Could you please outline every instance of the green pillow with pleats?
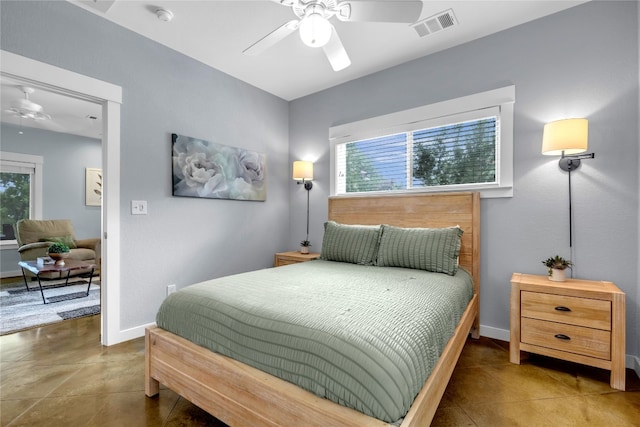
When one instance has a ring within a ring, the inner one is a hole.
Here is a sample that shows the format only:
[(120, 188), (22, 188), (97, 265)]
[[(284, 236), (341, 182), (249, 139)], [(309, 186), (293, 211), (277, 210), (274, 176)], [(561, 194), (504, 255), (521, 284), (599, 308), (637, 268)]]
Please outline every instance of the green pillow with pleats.
[(386, 225), (382, 225), (380, 241), (378, 250), (377, 265), (383, 267), (402, 267), (444, 273), (455, 276), (458, 268), (458, 258), (460, 253), (462, 229), (458, 227), (442, 228), (402, 228)]
[(344, 262), (362, 265), (375, 265), (378, 249), (378, 243), (381, 225), (370, 226), (366, 225), (354, 225), (340, 224), (333, 221), (329, 221), (325, 223), (325, 228), (320, 259), (324, 260)]

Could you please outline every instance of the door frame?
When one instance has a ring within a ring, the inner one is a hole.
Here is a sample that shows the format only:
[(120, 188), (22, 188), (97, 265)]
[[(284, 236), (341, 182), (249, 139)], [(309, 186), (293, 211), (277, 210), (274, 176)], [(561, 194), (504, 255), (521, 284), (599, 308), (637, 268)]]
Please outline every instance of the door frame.
[(120, 189), (120, 109), (122, 102), (122, 87), (25, 57), (0, 49), (0, 75), (23, 82), (33, 87), (99, 104), (102, 106), (103, 127), (102, 140), (103, 195), (101, 228), (102, 232), (101, 275), (101, 342), (105, 345), (110, 345), (125, 341), (128, 337), (120, 331)]

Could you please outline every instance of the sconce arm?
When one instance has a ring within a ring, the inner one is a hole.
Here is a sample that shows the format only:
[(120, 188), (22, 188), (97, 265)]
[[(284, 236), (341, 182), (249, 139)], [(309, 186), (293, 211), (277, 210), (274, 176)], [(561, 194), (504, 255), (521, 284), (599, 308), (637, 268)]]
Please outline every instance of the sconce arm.
[(308, 191), (312, 189), (313, 186), (312, 181), (305, 181), (304, 179), (301, 181), (297, 181), (297, 184), (304, 184), (304, 188)]
[(595, 153), (589, 153), (573, 155), (566, 155), (565, 156), (563, 152), (561, 159), (559, 161), (559, 167), (564, 171), (570, 172), (579, 168), (582, 160), (595, 158)]

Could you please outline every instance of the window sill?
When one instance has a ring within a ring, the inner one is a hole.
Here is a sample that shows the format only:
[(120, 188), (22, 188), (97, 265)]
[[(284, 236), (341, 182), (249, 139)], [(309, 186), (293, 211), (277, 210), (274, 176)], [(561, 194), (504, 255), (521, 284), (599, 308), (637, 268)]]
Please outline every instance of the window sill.
[(18, 245), (16, 241), (0, 241), (0, 250), (16, 250), (18, 249)]
[(507, 186), (491, 188), (474, 188), (470, 186), (463, 188), (456, 186), (455, 188), (451, 187), (440, 187), (437, 189), (428, 189), (422, 188), (410, 190), (397, 190), (389, 191), (367, 192), (359, 192), (338, 194), (330, 195), (331, 198), (356, 197), (381, 196), (389, 195), (390, 196), (401, 194), (432, 193), (445, 193), (468, 192), (480, 192), (480, 198), (506, 198), (513, 197), (513, 186)]

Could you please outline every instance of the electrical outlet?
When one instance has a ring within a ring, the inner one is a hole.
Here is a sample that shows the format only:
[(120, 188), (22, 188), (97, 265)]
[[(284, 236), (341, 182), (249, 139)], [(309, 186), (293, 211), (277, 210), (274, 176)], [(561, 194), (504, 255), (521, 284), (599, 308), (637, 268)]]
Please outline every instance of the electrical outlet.
[(175, 292), (176, 292), (176, 285), (174, 284), (172, 284), (167, 286), (167, 296)]

